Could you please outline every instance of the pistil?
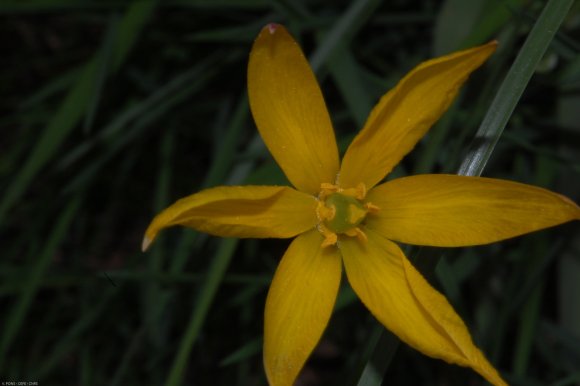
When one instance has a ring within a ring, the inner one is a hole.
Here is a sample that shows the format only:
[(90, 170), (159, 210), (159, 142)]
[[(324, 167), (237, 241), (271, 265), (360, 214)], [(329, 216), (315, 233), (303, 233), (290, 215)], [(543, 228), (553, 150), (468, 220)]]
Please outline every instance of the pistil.
[(345, 235), (351, 237), (355, 237), (362, 242), (367, 242), (367, 237), (359, 225), (363, 223), (368, 213), (375, 213), (379, 211), (379, 207), (369, 202), (363, 203), (362, 201), (366, 195), (366, 189), (365, 185), (361, 183), (357, 187), (344, 189), (337, 185), (327, 183), (323, 183), (318, 197), (319, 201), (317, 208), (317, 214), (319, 222), (317, 228), (325, 238), (321, 246), (325, 247), (335, 245), (338, 241), (338, 235)]

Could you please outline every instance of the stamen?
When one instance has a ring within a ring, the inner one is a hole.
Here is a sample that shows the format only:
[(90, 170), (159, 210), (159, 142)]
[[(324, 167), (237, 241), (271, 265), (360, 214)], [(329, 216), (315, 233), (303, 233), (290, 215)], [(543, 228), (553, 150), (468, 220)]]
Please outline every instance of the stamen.
[(318, 225), (318, 229), (320, 233), (324, 236), (324, 239), (321, 245), (324, 248), (335, 245), (337, 243), (338, 239), (338, 238), (337, 234), (331, 231), (327, 228), (321, 223), (319, 224)]
[(368, 237), (366, 235), (359, 227), (354, 227), (356, 228), (349, 229), (345, 234), (351, 237), (357, 237), (357, 239), (361, 242), (365, 243), (368, 241)]
[(321, 190), (318, 197), (321, 201), (327, 197), (332, 194), (340, 191), (341, 190), (338, 185), (336, 185), (329, 183), (321, 183)]
[(338, 240), (337, 235), (334, 233), (332, 233), (328, 235), (324, 235), (326, 236), (321, 245), (323, 249), (324, 248), (332, 246), (336, 244)]
[(339, 189), (339, 187), (337, 185), (329, 183), (321, 183), (321, 190), (329, 190), (333, 192), (337, 192)]
[(380, 211), (380, 207), (379, 207), (375, 205), (370, 202), (368, 202), (364, 204), (364, 206), (368, 213), (377, 213)]
[(331, 220), (335, 218), (336, 213), (336, 209), (334, 206), (330, 207), (328, 207), (321, 201), (319, 201), (317, 207), (317, 216), (319, 221)]
[(357, 224), (361, 222), (364, 218), (365, 217), (367, 212), (359, 206), (356, 206), (350, 203), (349, 208), (349, 216), (348, 221), (352, 224)]
[(356, 188), (339, 189), (339, 192), (345, 195), (347, 195), (355, 198), (359, 200), (361, 200), (365, 198), (367, 193), (365, 184), (363, 183), (359, 183)]

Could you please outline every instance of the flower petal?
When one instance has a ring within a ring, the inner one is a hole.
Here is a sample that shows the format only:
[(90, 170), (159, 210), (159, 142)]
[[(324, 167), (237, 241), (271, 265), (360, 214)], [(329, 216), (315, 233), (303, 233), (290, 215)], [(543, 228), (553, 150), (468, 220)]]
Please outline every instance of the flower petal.
[(366, 197), (369, 201), (381, 208), (379, 212), (367, 217), (367, 226), (375, 230), (385, 237), (408, 244), (450, 247), (485, 244), (513, 237), (580, 218), (580, 208), (567, 198), (542, 188), (509, 181), (488, 178), (451, 175), (431, 175), (427, 174), (396, 179), (374, 188)]
[(458, 52), (422, 63), (415, 68), (400, 81), (395, 88), (384, 95), (372, 111), (364, 127), (351, 144), (345, 155), (340, 172), (339, 183), (344, 187), (353, 187), (362, 182), (369, 189), (383, 179), (416, 144), (425, 134), (432, 125), (447, 109), (455, 97), (460, 87), (466, 80), (471, 72), (478, 68), (496, 49), (496, 41), (485, 45)]
[(362, 243), (354, 238), (346, 238), (340, 241), (340, 247), (348, 279), (353, 289), (365, 305), (384, 326), (395, 334), (403, 341), (424, 354), (463, 366), (470, 367), (496, 386), (506, 384), (472, 341), (466, 326), (444, 297), (433, 288), (409, 262), (396, 244), (367, 229), (368, 242)]
[(312, 196), (284, 186), (222, 186), (204, 190), (179, 200), (156, 216), (146, 231), (144, 243), (145, 249), (153, 240), (159, 231), (167, 227), (178, 225), (190, 227), (200, 231), (223, 237), (285, 238), (294, 236), (314, 227), (317, 223), (316, 210), (316, 199)]
[(313, 194), (320, 192), (320, 183), (334, 183), (339, 166), (336, 142), (332, 126), (323, 97), (315, 77), (299, 46), (282, 25), (270, 24), (263, 28), (256, 40), (251, 51), (248, 69), (248, 88), (250, 105), (256, 125), (267, 147), (292, 184), (299, 190)]
[(304, 364), (319, 340), (330, 318), (337, 295), (341, 277), (341, 258), (336, 248), (321, 248), (323, 238), (317, 230), (313, 230), (297, 237), (288, 248), (277, 269), (266, 300), (264, 346), (264, 363), (268, 380), (271, 386), (292, 386)]

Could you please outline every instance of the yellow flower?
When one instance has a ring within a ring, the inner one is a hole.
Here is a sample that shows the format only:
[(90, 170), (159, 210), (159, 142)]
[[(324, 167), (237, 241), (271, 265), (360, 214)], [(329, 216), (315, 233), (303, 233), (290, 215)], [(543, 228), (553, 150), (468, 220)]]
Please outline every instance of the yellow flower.
[(382, 324), (406, 343), (427, 355), (473, 369), (494, 385), (507, 385), (474, 344), (465, 325), (444, 296), (435, 290), (410, 263), (395, 242), (429, 246), (456, 247), (490, 243), (580, 218), (580, 208), (569, 199), (541, 188), (503, 180), (452, 175), (420, 175), (397, 179), (379, 184), (400, 160), (410, 151), (448, 107), (462, 84), (495, 50), (495, 42), (424, 62), (415, 68), (381, 99), (346, 152), (341, 164), (330, 119), (319, 86), (299, 46), (282, 26), (272, 23), (262, 30), (255, 42), (249, 59), (248, 84), (251, 110), (263, 140), (295, 189), (285, 186), (225, 186), (208, 189), (179, 200), (155, 217), (146, 232), (143, 248), (147, 248), (162, 228), (180, 225), (223, 237), (285, 238), (296, 237), (282, 258), (271, 284), (265, 308), (264, 364), (269, 383), (274, 386), (291, 385), (319, 340), (330, 318), (338, 291), (343, 263), (349, 283), (363, 303)]

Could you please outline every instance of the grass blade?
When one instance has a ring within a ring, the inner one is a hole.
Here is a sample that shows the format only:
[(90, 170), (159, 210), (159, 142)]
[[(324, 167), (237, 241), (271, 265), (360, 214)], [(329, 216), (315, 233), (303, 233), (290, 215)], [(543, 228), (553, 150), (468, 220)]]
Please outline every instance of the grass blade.
[(198, 336), (202, 326), (218, 288), (223, 279), (226, 270), (232, 257), (239, 240), (237, 239), (223, 239), (220, 243), (219, 248), (210, 267), (205, 281), (201, 288), (186, 331), (181, 341), (180, 347), (165, 384), (167, 386), (175, 386), (182, 384), (182, 379), (192, 347)]
[(314, 72), (317, 72), (322, 66), (334, 53), (337, 48), (346, 41), (349, 41), (376, 8), (380, 5), (380, 1), (374, 0), (360, 0), (353, 3), (338, 20), (331, 29), (320, 44), (318, 50), (314, 53), (310, 59), (310, 64)]
[[(94, 99), (92, 95), (96, 79), (98, 75), (97, 55), (85, 64), (79, 77), (68, 93), (59, 109), (49, 122), (25, 163), (5, 192), (0, 203), (0, 225), (8, 211), (26, 190), (36, 175), (56, 153), (73, 128), (77, 126), (85, 113), (90, 101)], [(120, 24), (118, 38), (113, 49), (114, 70), (118, 68), (124, 61), (131, 47), (136, 40), (156, 1), (149, 0), (132, 3)]]
[(17, 301), (9, 313), (2, 332), (2, 337), (0, 343), (0, 371), (3, 368), (7, 352), (19, 331), (20, 327), (24, 325), (23, 321), (33, 301), (35, 295), (41, 283), (43, 277), (51, 262), (56, 250), (64, 238), (68, 235), (67, 231), (76, 213), (80, 203), (78, 199), (71, 202), (63, 212), (48, 238), (30, 273), (26, 279), (22, 286), (22, 291)]
[(542, 58), (568, 12), (574, 0), (551, 0), (546, 5), (502, 83), (476, 134), (474, 141), (467, 156), (459, 169), (458, 175), (480, 176), (506, 126), (538, 63)]

